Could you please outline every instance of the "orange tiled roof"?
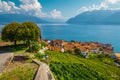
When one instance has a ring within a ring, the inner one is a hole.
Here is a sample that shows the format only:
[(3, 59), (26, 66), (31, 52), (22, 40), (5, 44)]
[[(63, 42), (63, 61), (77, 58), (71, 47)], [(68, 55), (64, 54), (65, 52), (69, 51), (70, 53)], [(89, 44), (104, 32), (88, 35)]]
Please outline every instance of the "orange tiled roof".
[(120, 53), (116, 53), (115, 56), (118, 58), (120, 58)]

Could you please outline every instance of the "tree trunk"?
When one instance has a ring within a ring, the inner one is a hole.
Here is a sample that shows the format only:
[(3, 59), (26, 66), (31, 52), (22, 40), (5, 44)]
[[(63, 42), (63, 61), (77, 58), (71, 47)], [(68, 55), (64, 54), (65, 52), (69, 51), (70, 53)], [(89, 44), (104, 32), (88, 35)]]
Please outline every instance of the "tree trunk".
[(14, 45), (16, 46), (17, 42), (18, 41), (14, 41)]
[(30, 40), (27, 40), (26, 43), (27, 46), (30, 47)]

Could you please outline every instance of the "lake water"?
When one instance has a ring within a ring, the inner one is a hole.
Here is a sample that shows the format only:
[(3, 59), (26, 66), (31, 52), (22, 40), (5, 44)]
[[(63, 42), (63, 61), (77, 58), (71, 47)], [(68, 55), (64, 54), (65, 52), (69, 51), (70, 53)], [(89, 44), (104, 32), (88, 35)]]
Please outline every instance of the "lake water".
[[(107, 44), (108, 43), (113, 45), (115, 53), (116, 52), (120, 52), (120, 25), (78, 25), (62, 24), (39, 24), (37, 25), (41, 28), (42, 36), (43, 39), (50, 39), (48, 40), (60, 39), (68, 41), (74, 40), (79, 41), (89, 42), (91, 41), (105, 43)], [(0, 29), (1, 31), (1, 29), (3, 25), (1, 25)]]

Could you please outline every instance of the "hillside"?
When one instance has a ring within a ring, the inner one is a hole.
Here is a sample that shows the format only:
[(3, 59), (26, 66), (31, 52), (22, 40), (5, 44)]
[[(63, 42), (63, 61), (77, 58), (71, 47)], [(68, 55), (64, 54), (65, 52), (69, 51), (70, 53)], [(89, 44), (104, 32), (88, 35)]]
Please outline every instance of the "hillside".
[(120, 24), (120, 11), (105, 10), (95, 10), (93, 11), (89, 11), (79, 14), (78, 15), (74, 17), (69, 19), (66, 23), (73, 24)]
[(53, 51), (46, 51), (46, 54), (49, 56), (50, 60), (50, 67), (54, 75), (56, 80), (120, 80), (120, 69), (116, 66), (114, 64), (113, 60), (107, 56), (103, 55), (99, 55), (93, 54), (90, 55), (90, 59), (82, 58), (82, 57), (70, 54), (57, 52)]
[(0, 24), (3, 24), (13, 22), (20, 22), (31, 21), (37, 23), (48, 23), (48, 22), (39, 18), (32, 16), (20, 14), (0, 14)]

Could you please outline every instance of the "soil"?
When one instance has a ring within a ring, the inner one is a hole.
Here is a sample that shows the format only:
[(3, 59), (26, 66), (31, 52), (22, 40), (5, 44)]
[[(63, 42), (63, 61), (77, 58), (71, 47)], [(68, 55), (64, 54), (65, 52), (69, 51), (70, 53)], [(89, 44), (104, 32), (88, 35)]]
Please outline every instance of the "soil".
[(14, 43), (8, 42), (0, 42), (0, 47), (13, 44)]

